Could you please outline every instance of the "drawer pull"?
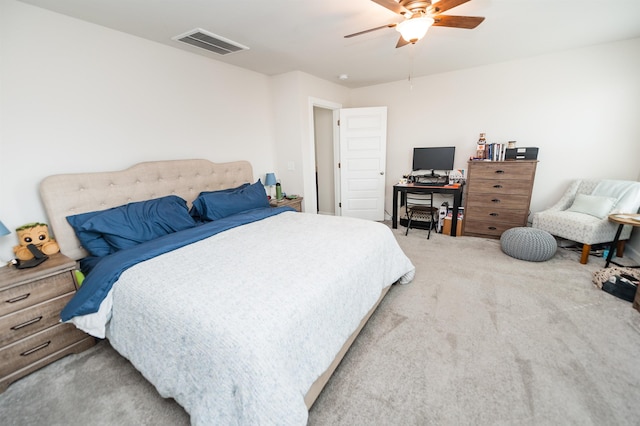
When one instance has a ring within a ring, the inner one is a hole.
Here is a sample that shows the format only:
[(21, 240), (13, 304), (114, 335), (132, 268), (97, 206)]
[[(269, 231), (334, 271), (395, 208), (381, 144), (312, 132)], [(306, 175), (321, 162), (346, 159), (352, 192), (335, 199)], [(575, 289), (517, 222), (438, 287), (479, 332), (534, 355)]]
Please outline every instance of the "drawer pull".
[(496, 170), (495, 173), (500, 174), (502, 174), (506, 172), (503, 170)]
[(496, 227), (492, 226), (488, 227), (489, 230), (493, 230), (491, 231), (498, 229)]
[(25, 293), (27, 294), (24, 294), (8, 300), (6, 300), (6, 303), (15, 303), (19, 301), (23, 300), (29, 297), (30, 295), (30, 293)]
[(34, 318), (23, 323), (15, 326), (11, 327), (11, 330), (18, 330), (25, 327), (38, 322), (44, 317), (40, 316), (35, 318)]
[(503, 188), (503, 186), (499, 184), (494, 185), (493, 187), (498, 189)]
[(499, 199), (492, 199), (491, 201), (494, 203), (499, 203), (502, 201)]
[(43, 349), (49, 346), (51, 342), (52, 341), (48, 341), (44, 343), (26, 351), (21, 353), (20, 355), (23, 356), (27, 356), (38, 351)]
[(495, 213), (491, 213), (488, 215), (495, 217), (499, 216), (499, 213), (497, 213), (493, 212)]

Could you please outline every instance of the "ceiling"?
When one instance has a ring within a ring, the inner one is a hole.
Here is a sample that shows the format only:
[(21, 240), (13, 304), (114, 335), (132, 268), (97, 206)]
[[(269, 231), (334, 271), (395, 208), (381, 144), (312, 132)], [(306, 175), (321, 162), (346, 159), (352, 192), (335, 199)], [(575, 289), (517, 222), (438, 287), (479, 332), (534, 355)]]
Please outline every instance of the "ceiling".
[[(116, 30), (268, 75), (274, 75), (297, 70), (352, 88), (360, 87), (522, 58), (618, 40), (640, 37), (640, 0), (473, 0), (444, 13), (451, 15), (484, 16), (486, 20), (474, 30), (432, 27), (424, 38), (415, 45), (395, 49), (399, 35), (394, 29), (386, 28), (345, 40), (344, 35), (399, 21), (403, 18), (369, 0), (38, 0), (21, 0), (27, 3)], [(249, 47), (249, 50), (221, 56), (175, 41), (171, 38), (195, 28), (200, 28)], [(341, 74), (349, 75), (347, 80), (338, 79)]]

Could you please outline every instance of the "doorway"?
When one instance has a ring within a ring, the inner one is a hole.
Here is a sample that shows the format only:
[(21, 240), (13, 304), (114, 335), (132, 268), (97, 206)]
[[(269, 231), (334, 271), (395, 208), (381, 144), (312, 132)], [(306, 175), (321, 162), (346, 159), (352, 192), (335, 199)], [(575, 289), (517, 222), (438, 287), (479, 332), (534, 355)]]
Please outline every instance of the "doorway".
[(312, 169), (309, 168), (305, 178), (313, 188), (313, 202), (306, 205), (316, 208), (307, 210), (318, 214), (341, 215), (339, 202), (340, 198), (340, 171), (338, 167), (339, 155), (339, 139), (337, 122), (342, 105), (340, 104), (316, 98), (309, 97), (310, 141), (309, 151)]
[(334, 171), (335, 159), (333, 133), (333, 111), (330, 109), (314, 106), (313, 110), (315, 162), (317, 214), (335, 215), (335, 201), (336, 197), (335, 184), (335, 175)]
[[(308, 150), (309, 167), (305, 168), (305, 182), (306, 193), (312, 197), (306, 198), (305, 207), (308, 211), (321, 214), (356, 217), (364, 219), (380, 221), (384, 220), (384, 207), (386, 152), (386, 129), (387, 111), (386, 107), (344, 108), (340, 105), (310, 97), (309, 108), (310, 136)], [(338, 126), (339, 120), (343, 125)]]

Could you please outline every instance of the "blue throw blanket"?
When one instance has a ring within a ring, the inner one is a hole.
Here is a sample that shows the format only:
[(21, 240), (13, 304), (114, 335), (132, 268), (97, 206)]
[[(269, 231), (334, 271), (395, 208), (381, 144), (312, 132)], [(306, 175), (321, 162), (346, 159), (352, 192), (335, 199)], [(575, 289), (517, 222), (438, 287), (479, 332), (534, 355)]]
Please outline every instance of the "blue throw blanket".
[(203, 224), (198, 226), (174, 233), (116, 252), (101, 259), (86, 277), (76, 294), (63, 309), (61, 313), (61, 321), (67, 321), (76, 316), (85, 315), (97, 312), (101, 303), (123, 272), (136, 264), (192, 243), (199, 241), (226, 230), (288, 211), (295, 211), (290, 207), (284, 207), (272, 208), (268, 207), (250, 210), (228, 217)]

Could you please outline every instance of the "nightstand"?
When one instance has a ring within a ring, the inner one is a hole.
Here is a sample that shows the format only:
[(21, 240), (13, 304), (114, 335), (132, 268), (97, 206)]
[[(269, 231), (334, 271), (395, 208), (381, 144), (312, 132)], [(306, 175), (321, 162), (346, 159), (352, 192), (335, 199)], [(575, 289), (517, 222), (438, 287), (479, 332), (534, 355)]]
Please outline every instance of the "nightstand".
[(60, 312), (66, 304), (74, 295), (77, 288), (74, 270), (76, 266), (75, 261), (58, 253), (36, 267), (27, 269), (17, 269), (11, 265), (0, 268), (0, 394), (14, 381), (69, 354), (82, 352), (95, 344), (95, 339), (78, 329), (74, 325), (61, 323), (59, 318)]
[(284, 198), (281, 200), (276, 200), (274, 199), (270, 200), (270, 205), (273, 207), (289, 206), (293, 208), (298, 212), (302, 211), (301, 207), (301, 203), (303, 199), (303, 197), (297, 197), (293, 199), (290, 199)]

